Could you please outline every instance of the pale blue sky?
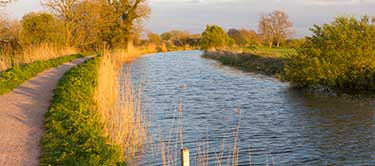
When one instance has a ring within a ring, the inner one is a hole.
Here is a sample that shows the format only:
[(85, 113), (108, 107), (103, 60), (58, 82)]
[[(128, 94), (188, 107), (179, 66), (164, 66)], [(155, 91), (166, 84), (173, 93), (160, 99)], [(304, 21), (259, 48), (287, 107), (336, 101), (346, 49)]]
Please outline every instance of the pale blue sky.
[[(153, 31), (159, 33), (173, 29), (187, 30), (193, 33), (199, 33), (204, 29), (206, 24), (218, 24), (226, 29), (231, 28), (246, 28), (257, 29), (257, 22), (260, 14), (274, 10), (282, 10), (288, 13), (293, 23), (294, 21), (297, 36), (309, 35), (308, 29), (314, 24), (321, 24), (332, 20), (335, 16), (342, 15), (346, 15), (361, 16), (366, 14), (375, 16), (375, 0), (149, 0), (152, 13), (145, 25), (147, 30)], [(43, 10), (39, 0), (18, 0), (18, 2), (10, 5), (6, 11), (8, 15), (14, 18), (21, 18), (26, 12)]]

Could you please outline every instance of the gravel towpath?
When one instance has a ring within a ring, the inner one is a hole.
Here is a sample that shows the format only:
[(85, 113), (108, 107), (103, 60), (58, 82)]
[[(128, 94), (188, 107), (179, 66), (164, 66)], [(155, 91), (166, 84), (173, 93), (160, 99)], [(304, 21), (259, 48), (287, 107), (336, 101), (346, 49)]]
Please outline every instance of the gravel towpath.
[(53, 95), (53, 91), (59, 80), (64, 74), (67, 71), (78, 64), (83, 62), (88, 58), (81, 58), (54, 68), (49, 69), (39, 74), (35, 77), (27, 81), (9, 93), (0, 96), (0, 166), (30, 166), (39, 165), (39, 158), (41, 154), (41, 150), (40, 143), (43, 132), (44, 114), (48, 111)]

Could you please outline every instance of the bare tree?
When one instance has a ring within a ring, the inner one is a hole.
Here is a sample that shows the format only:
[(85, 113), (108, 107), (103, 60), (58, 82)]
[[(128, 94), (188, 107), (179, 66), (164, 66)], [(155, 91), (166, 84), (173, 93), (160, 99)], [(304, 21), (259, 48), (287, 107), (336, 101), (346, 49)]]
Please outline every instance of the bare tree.
[(274, 38), (274, 34), (273, 31), (274, 31), (272, 26), (271, 19), (270, 17), (266, 15), (262, 15), (259, 22), (259, 32), (261, 35), (264, 41), (268, 43), (269, 47), (272, 47)]
[(285, 40), (291, 36), (293, 32), (293, 23), (289, 21), (289, 18), (287, 14), (282, 11), (275, 11), (271, 14), (271, 18), (273, 26), (276, 44), (278, 48), (279, 47), (281, 42)]
[(288, 38), (293, 34), (293, 23), (289, 21), (289, 18), (287, 14), (282, 11), (275, 11), (267, 15), (263, 15), (260, 20), (259, 23), (259, 30), (262, 35), (269, 45), (271, 48), (273, 44), (275, 42), (277, 47), (279, 47), (281, 42), (286, 40)]
[(74, 23), (75, 19), (76, 19), (75, 10), (80, 1), (81, 0), (46, 0), (42, 3), (47, 7), (60, 18), (64, 21), (65, 37), (65, 41), (66, 45), (70, 45), (71, 44), (73, 32), (77, 27)]

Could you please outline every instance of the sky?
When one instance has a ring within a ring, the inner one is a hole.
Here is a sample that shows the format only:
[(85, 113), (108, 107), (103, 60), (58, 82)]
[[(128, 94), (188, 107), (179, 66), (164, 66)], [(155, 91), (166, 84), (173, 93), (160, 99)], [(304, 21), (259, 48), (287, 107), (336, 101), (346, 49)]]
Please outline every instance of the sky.
[[(145, 23), (146, 30), (160, 33), (174, 29), (184, 30), (193, 33), (201, 33), (207, 24), (216, 24), (221, 26), (227, 30), (230, 28), (244, 28), (257, 30), (257, 23), (261, 14), (272, 12), (274, 10), (281, 10), (287, 13), (294, 24), (295, 32), (295, 37), (302, 37), (310, 34), (309, 29), (314, 23), (318, 25), (332, 21), (337, 16), (353, 16), (357, 17), (365, 15), (375, 16), (375, 0), (148, 0), (152, 11), (150, 16)], [(27, 12), (45, 10), (41, 5), (39, 0), (19, 0), (8, 6), (6, 12), (11, 18), (21, 18)]]

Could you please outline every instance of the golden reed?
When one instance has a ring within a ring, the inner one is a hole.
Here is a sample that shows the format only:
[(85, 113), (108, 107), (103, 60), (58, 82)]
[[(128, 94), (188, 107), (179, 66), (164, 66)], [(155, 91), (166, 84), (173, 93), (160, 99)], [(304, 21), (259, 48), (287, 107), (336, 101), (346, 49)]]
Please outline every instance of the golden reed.
[(12, 65), (17, 65), (31, 63), (36, 61), (43, 60), (42, 61), (60, 57), (73, 54), (78, 53), (77, 49), (70, 47), (57, 46), (52, 44), (42, 44), (38, 45), (30, 46), (18, 51), (13, 51), (11, 47), (5, 47), (1, 49), (0, 50), (0, 71), (2, 71), (12, 67)]
[(97, 78), (98, 82), (95, 95), (95, 99), (98, 105), (99, 117), (104, 126), (104, 134), (109, 138), (109, 142), (114, 145), (120, 147), (125, 157), (130, 160), (138, 152), (143, 151), (143, 145), (146, 141), (146, 127), (144, 118), (141, 111), (141, 86), (135, 89), (131, 80), (131, 75), (129, 69), (123, 69), (123, 64), (128, 63), (144, 54), (153, 51), (146, 49), (137, 49), (131, 48), (127, 50), (120, 49), (112, 51), (105, 50), (103, 51), (101, 60), (99, 64), (99, 70)]

